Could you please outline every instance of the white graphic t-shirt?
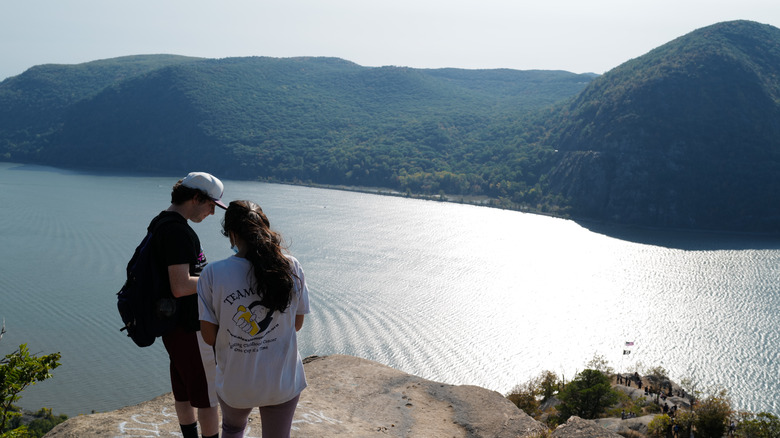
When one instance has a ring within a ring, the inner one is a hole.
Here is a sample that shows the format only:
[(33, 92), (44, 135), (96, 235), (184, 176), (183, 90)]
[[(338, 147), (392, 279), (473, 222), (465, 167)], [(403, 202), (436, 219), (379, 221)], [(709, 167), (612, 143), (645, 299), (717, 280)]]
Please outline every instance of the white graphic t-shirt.
[(251, 272), (251, 263), (245, 258), (234, 256), (207, 265), (201, 274), (198, 283), (199, 311), (200, 319), (219, 326), (215, 345), (217, 366), (215, 382), (217, 393), (221, 399), (233, 408), (246, 408), (276, 405), (291, 400), (307, 386), (302, 361), (298, 351), (295, 327), (295, 316), (309, 313), (308, 291), (301, 266), (295, 257), (287, 256), (297, 277), (294, 281), (294, 295), (289, 308), (282, 312), (270, 312), (260, 304), (260, 299), (254, 286), (254, 276)]

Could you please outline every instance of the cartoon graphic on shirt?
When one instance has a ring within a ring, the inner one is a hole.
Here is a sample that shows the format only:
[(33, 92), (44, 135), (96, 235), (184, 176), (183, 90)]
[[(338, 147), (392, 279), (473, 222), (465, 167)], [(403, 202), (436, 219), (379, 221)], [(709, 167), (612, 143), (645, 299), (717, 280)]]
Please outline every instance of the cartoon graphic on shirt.
[[(233, 316), (233, 320), (240, 329), (252, 336), (256, 335), (261, 332), (267, 329), (273, 318), (273, 314), (260, 304), (259, 300), (249, 304), (249, 308), (242, 305), (238, 306), (236, 314)], [(254, 310), (256, 309), (259, 311), (265, 310), (266, 315), (261, 321), (259, 316)]]

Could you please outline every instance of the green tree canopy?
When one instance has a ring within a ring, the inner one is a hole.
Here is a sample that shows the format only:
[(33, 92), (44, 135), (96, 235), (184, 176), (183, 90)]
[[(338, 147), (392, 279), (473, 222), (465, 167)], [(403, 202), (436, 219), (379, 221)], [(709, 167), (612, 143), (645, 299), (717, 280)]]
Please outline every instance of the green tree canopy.
[(51, 375), (51, 370), (59, 366), (60, 354), (55, 353), (38, 357), (31, 355), (26, 344), (21, 344), (17, 350), (10, 354), (6, 355), (4, 359), (0, 360), (0, 432), (4, 431), (9, 417), (18, 415), (13, 409), (13, 403), (21, 398), (20, 393), (29, 386), (38, 382), (48, 379)]
[(775, 438), (780, 437), (780, 419), (776, 416), (770, 413), (762, 412), (757, 414), (749, 413), (743, 413), (741, 420), (737, 428), (736, 435), (740, 437), (751, 438)]
[(559, 396), (562, 402), (559, 409), (563, 421), (574, 415), (587, 419), (595, 419), (609, 407), (618, 402), (618, 394), (611, 386), (609, 377), (600, 371), (591, 369), (585, 369), (576, 376), (574, 380), (565, 385)]
[(725, 390), (721, 390), (703, 399), (695, 408), (696, 418), (694, 423), (697, 431), (697, 436), (705, 438), (720, 438), (724, 436), (729, 424), (729, 420), (733, 412), (730, 399), (728, 398)]

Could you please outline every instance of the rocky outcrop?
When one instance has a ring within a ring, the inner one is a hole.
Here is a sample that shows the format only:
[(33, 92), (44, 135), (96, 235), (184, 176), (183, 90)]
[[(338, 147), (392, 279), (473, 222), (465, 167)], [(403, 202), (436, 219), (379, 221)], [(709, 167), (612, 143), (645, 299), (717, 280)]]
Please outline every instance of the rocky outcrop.
[(604, 418), (593, 420), (595, 424), (609, 431), (620, 434), (624, 436), (631, 436), (628, 434), (632, 431), (645, 436), (648, 434), (648, 424), (657, 416), (654, 414), (623, 419), (619, 418)]
[(549, 435), (553, 438), (622, 438), (622, 436), (614, 432), (609, 431), (596, 424), (594, 421), (586, 420), (576, 416), (572, 416), (566, 423), (559, 426)]
[[(310, 357), (304, 361), (309, 386), (302, 394), (294, 420), (292, 437), (355, 437), (378, 436), (405, 437), (525, 437), (542, 436), (548, 429), (524, 413), (499, 393), (475, 386), (456, 386), (426, 380), (365, 359), (341, 355)], [(156, 436), (172, 436), (180, 432), (173, 406), (173, 396), (169, 393), (138, 405), (126, 407), (115, 411), (74, 417), (52, 429), (45, 438), (81, 438), (97, 436), (123, 437)], [(255, 411), (250, 418), (246, 438), (260, 437), (260, 415)], [(611, 436), (601, 429), (595, 436)]]

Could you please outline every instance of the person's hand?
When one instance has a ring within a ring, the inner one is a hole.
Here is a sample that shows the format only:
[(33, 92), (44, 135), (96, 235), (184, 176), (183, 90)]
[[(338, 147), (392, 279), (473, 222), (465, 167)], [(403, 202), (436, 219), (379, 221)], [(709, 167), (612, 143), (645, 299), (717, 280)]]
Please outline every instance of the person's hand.
[(247, 333), (251, 335), (256, 335), (259, 331), (259, 327), (257, 323), (257, 315), (252, 312), (242, 305), (238, 307), (237, 312), (233, 318), (234, 321), (240, 329)]

